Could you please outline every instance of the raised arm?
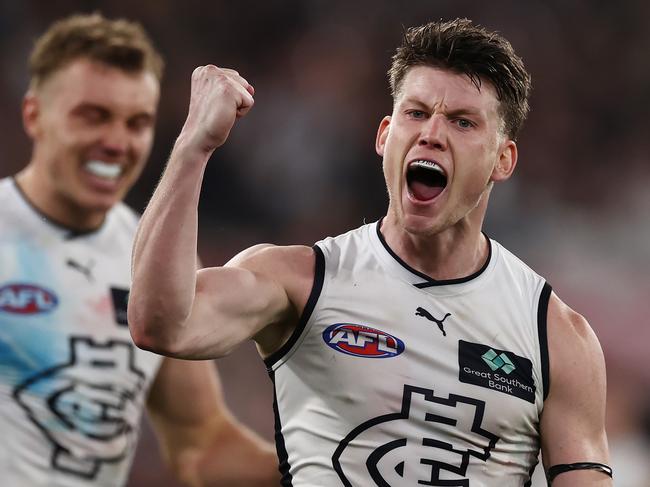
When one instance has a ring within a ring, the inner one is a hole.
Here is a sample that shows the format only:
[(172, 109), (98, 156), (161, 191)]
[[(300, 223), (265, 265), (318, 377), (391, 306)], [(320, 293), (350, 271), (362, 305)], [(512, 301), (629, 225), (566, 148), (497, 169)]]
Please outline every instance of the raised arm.
[(604, 358), (598, 340), (586, 320), (563, 303), (556, 295), (552, 293), (548, 311), (548, 335), (550, 370), (550, 390), (542, 412), (541, 425), (542, 455), (545, 470), (558, 472), (552, 483), (553, 487), (612, 487), (612, 479), (601, 470), (598, 464), (609, 465), (609, 456), (605, 425), (605, 408), (606, 382)]
[(245, 115), (253, 105), (253, 87), (235, 71), (210, 66), (198, 67), (192, 75), (191, 95), (188, 116), (174, 147), (160, 183), (144, 213), (136, 236), (133, 253), (132, 284), (128, 309), (131, 333), (137, 346), (159, 353), (180, 358), (211, 358), (221, 356), (246, 339), (259, 335), (263, 347), (272, 350), (297, 312), (286, 288), (292, 266), (283, 267), (283, 262), (291, 262), (293, 253), (308, 267), (311, 256), (307, 256), (304, 249), (256, 248), (246, 251), (229, 266), (196, 271), (198, 215), (197, 211), (204, 170), (213, 151), (225, 142), (236, 119)]

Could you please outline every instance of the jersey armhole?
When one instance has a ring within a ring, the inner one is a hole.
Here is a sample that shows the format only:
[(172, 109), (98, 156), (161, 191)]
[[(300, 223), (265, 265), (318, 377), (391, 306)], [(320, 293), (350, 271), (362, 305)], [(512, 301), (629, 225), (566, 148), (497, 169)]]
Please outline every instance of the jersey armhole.
[(324, 281), (325, 267), (325, 260), (323, 252), (317, 245), (312, 246), (315, 256), (315, 265), (314, 280), (311, 291), (306, 304), (299, 319), (298, 324), (290, 337), (282, 347), (264, 360), (268, 373), (271, 373), (274, 365), (284, 357), (295, 345), (301, 336), (312, 314), (322, 290)]
[(538, 336), (539, 342), (543, 392), (543, 399), (546, 400), (549, 392), (550, 384), (549, 357), (547, 331), (547, 326), (548, 306), (552, 288), (546, 281), (540, 294), (537, 313)]

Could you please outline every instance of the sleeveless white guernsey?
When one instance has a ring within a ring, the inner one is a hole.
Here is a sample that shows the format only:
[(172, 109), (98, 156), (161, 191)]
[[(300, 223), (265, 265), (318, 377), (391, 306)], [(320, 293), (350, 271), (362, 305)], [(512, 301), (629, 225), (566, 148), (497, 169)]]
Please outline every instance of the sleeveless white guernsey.
[(133, 346), (126, 322), (126, 302), (130, 281), (130, 254), (138, 217), (122, 203), (112, 208), (100, 230), (83, 235), (76, 235), (44, 218), (26, 201), (12, 179), (0, 180), (0, 432), (0, 485), (15, 487), (31, 486), (66, 487), (113, 487), (125, 484), (135, 447), (139, 422), (148, 388), (162, 358)]
[(546, 337), (546, 311), (551, 288), (543, 279), (495, 241), (490, 240), (490, 254), (485, 266), (471, 277), (437, 282), (404, 264), (390, 249), (379, 232), (379, 223), (372, 223), (335, 238), (324, 239), (315, 246), (316, 268), (314, 286), (298, 327), (287, 344), (266, 361), (275, 391), (276, 439), (284, 486), (335, 487), (411, 486), (516, 487), (528, 486), (539, 453), (539, 420), (548, 386), (548, 355)]

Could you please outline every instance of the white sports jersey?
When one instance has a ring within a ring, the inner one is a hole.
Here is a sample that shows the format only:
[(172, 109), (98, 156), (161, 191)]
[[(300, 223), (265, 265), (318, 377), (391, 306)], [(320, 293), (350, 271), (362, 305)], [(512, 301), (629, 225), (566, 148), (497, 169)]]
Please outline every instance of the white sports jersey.
[(0, 180), (0, 433), (0, 485), (15, 487), (39, 486), (94, 487), (123, 485), (126, 481), (135, 446), (142, 409), (148, 387), (162, 358), (133, 346), (126, 322), (126, 305), (130, 279), (130, 254), (138, 217), (122, 203), (111, 210), (101, 228), (92, 233), (76, 234), (49, 221), (30, 206), (12, 179)]
[(414, 487), (418, 486), (509, 487), (528, 486), (539, 452), (539, 419), (548, 386), (548, 357), (546, 337), (546, 310), (551, 289), (545, 281), (495, 241), (490, 241), (490, 256), (482, 270), (464, 279), (436, 281), (406, 265), (388, 246), (379, 232), (379, 222), (318, 243), (314, 286), (299, 325), (287, 345), (266, 360), (275, 390), (276, 438), (284, 486), (335, 487)]

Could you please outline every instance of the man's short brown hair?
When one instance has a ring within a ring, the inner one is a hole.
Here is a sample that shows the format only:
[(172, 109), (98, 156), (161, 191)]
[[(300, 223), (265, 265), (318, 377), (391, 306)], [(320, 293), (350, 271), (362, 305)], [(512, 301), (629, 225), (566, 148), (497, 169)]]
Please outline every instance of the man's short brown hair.
[(87, 59), (115, 67), (130, 73), (150, 71), (161, 81), (164, 63), (144, 29), (139, 23), (122, 19), (108, 20), (99, 13), (85, 15), (77, 14), (55, 22), (36, 42), (29, 59), (30, 88), (38, 88), (52, 74), (72, 61), (79, 59)]
[(531, 89), (531, 80), (520, 57), (516, 55), (510, 43), (498, 33), (489, 31), (474, 24), (469, 19), (456, 19), (451, 21), (431, 22), (421, 26), (407, 29), (403, 37), (403, 41), (392, 58), (392, 65), (388, 72), (391, 90), (394, 100), (399, 96), (402, 82), (409, 69), (415, 66), (432, 66), (467, 75), (479, 90), (483, 81), (488, 81), (494, 86), (500, 105), (499, 111), (504, 123), (504, 133), (514, 141), (529, 112), (528, 100)]

